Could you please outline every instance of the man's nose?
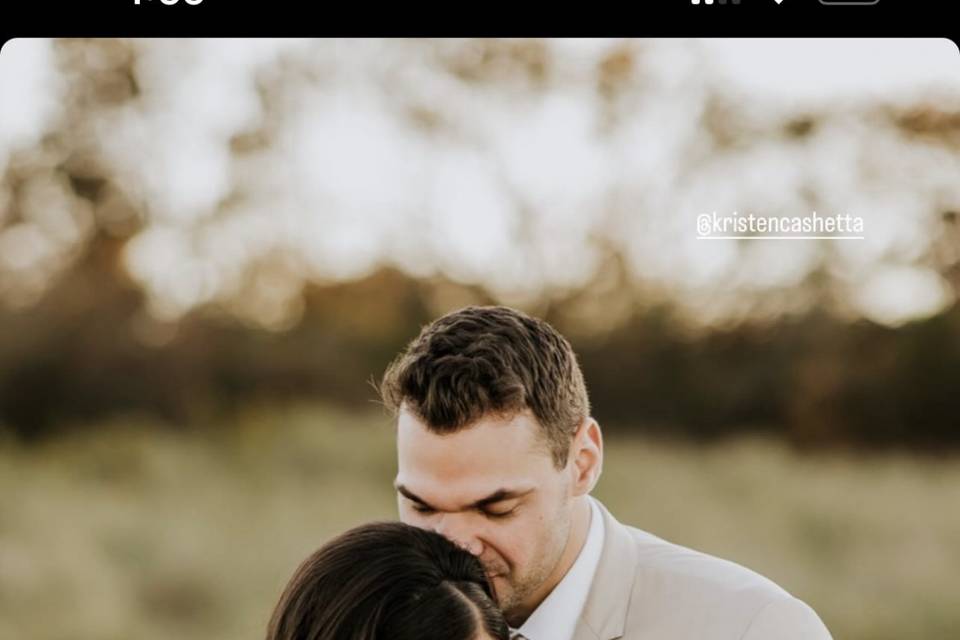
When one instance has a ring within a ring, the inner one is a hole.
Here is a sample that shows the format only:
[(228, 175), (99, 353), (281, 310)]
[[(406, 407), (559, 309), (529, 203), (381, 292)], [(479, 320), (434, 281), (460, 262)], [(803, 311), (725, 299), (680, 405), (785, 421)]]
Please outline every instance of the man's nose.
[(478, 557), (483, 553), (483, 546), (477, 537), (475, 532), (471, 527), (466, 516), (461, 514), (442, 514), (434, 527), (434, 531), (442, 535), (459, 547)]

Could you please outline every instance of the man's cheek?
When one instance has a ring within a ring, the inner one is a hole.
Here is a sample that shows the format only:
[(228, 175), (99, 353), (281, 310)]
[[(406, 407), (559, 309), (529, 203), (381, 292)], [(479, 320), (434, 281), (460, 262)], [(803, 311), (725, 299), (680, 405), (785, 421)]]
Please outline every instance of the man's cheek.
[(420, 528), (428, 528), (424, 521), (424, 517), (408, 506), (401, 503), (398, 507), (399, 516), (401, 521), (405, 524), (411, 525)]
[(517, 540), (511, 540), (510, 544), (490, 544), (493, 558), (490, 564), (500, 572), (514, 572), (517, 568), (518, 562), (523, 556), (522, 546), (517, 544)]
[(402, 500), (398, 499), (397, 504), (397, 510), (399, 517), (402, 522), (406, 524), (410, 524), (409, 510), (405, 506)]

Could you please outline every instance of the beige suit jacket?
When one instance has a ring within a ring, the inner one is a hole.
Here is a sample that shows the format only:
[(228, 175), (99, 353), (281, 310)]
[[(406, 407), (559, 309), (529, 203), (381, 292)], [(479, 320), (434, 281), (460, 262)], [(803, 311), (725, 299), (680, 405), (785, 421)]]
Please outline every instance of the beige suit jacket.
[(762, 576), (737, 564), (672, 544), (643, 531), (622, 525), (598, 501), (605, 524), (604, 546), (588, 597), (574, 634), (574, 640), (792, 640), (830, 640), (831, 636), (815, 612), (808, 606)]

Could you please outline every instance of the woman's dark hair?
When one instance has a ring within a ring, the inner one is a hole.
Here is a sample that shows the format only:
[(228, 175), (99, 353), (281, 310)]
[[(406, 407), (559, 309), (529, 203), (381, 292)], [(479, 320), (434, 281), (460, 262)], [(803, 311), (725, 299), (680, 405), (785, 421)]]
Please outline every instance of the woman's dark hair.
[(477, 559), (439, 534), (396, 522), (366, 524), (353, 529), (332, 540), (305, 560), (290, 579), (274, 611), (268, 627), (267, 640), (474, 640), (481, 629), (497, 640), (508, 640), (508, 627), (495, 603), (482, 566)]

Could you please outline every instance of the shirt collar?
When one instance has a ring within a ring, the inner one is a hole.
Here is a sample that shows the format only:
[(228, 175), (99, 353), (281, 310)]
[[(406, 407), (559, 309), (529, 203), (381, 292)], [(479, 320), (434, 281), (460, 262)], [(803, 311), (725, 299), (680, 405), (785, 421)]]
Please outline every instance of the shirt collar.
[(518, 630), (527, 640), (570, 640), (587, 599), (593, 578), (599, 563), (604, 540), (604, 523), (599, 510), (592, 497), (588, 496), (591, 512), (589, 527), (586, 540), (576, 560), (560, 582), (532, 613)]

